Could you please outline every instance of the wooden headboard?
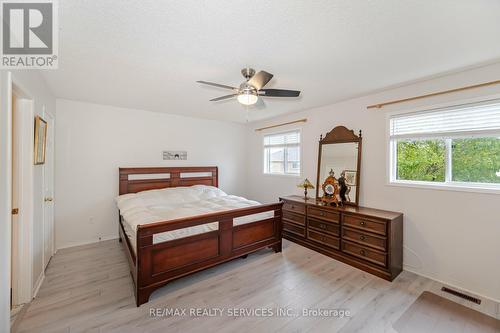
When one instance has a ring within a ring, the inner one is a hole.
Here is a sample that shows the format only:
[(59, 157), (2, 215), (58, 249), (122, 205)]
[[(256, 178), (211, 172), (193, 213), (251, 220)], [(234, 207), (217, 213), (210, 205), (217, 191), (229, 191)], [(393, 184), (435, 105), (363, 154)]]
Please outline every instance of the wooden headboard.
[(206, 185), (218, 187), (218, 167), (138, 167), (136, 168), (119, 168), (119, 194), (134, 193), (147, 190), (158, 189), (172, 187), (200, 185)]

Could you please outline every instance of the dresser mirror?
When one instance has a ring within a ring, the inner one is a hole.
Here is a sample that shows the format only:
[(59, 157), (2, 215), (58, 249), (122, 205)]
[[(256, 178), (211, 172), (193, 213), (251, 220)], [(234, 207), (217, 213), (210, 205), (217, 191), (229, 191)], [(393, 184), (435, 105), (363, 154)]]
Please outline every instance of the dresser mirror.
[(361, 149), (362, 143), (361, 130), (357, 136), (352, 129), (350, 130), (343, 126), (337, 126), (323, 137), (320, 137), (319, 145), (316, 196), (317, 200), (320, 200), (326, 204), (345, 205), (350, 205), (357, 206), (359, 202), (360, 174), (361, 160)]

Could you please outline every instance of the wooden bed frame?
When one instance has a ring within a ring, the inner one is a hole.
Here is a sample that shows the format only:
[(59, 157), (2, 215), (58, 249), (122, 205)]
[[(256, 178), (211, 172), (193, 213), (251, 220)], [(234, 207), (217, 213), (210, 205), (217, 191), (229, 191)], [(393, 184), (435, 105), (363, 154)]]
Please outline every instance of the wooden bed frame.
[[(119, 219), (119, 239), (124, 245), (135, 287), (134, 288), (137, 306), (148, 302), (152, 292), (172, 280), (239, 257), (266, 247), (272, 247), (275, 252), (281, 252), (282, 244), (282, 202), (214, 213), (138, 226), (136, 232), (136, 254), (124, 229), (122, 215)], [(119, 168), (119, 195), (147, 190), (182, 186), (203, 185), (218, 186), (218, 167), (155, 167), (151, 168)], [(174, 240), (153, 244), (153, 234), (204, 224), (218, 221), (219, 225), (217, 230)], [(260, 213), (274, 210), (275, 217), (233, 227), (233, 218)], [(164, 178), (152, 179), (155, 174)]]

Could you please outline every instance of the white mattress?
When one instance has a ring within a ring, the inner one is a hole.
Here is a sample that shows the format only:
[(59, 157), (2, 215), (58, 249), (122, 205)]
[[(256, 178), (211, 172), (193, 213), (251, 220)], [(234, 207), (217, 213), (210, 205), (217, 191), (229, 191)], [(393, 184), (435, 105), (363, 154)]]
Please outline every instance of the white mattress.
[[(260, 205), (260, 203), (236, 196), (227, 194), (216, 187), (201, 185), (196, 185), (189, 187), (183, 187), (169, 188), (122, 195), (116, 198), (117, 205), (123, 218), (125, 231), (135, 251), (136, 231), (138, 225), (143, 225), (203, 214)], [(154, 244), (212, 231), (218, 230), (218, 221), (206, 224), (155, 234), (152, 239)], [(240, 225), (273, 217), (275, 212), (269, 211), (240, 217), (233, 219), (233, 225)]]

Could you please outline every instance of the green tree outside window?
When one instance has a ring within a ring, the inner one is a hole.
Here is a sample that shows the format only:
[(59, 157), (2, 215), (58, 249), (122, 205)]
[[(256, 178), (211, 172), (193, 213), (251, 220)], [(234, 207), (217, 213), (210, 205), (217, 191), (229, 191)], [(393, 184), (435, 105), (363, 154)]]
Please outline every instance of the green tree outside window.
[(435, 182), (445, 182), (445, 156), (446, 146), (444, 140), (401, 140), (397, 142), (397, 179), (402, 180), (428, 181)]
[[(484, 137), (482, 138), (471, 138), (449, 139), (451, 150), (451, 179), (448, 181), (459, 182), (488, 183), (500, 183), (500, 138), (496, 137)], [(414, 140), (408, 139), (397, 141), (397, 180), (404, 180), (438, 182), (446, 182), (446, 149), (447, 139)]]

